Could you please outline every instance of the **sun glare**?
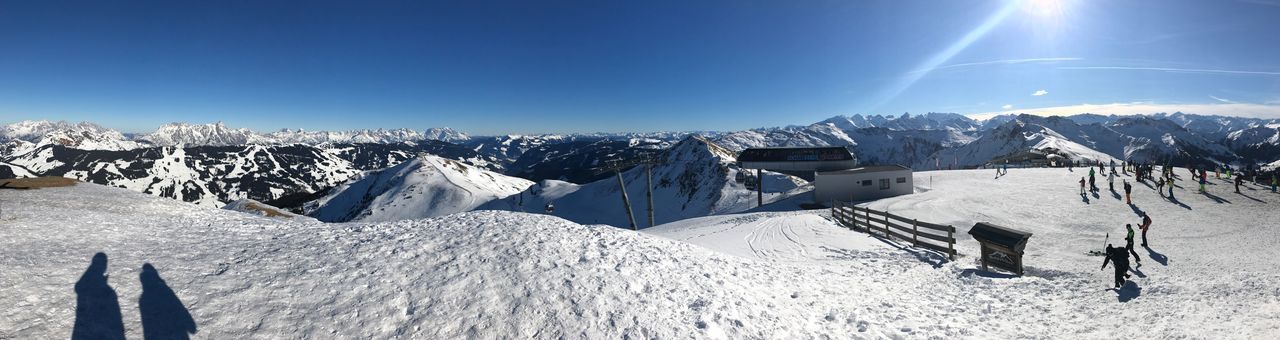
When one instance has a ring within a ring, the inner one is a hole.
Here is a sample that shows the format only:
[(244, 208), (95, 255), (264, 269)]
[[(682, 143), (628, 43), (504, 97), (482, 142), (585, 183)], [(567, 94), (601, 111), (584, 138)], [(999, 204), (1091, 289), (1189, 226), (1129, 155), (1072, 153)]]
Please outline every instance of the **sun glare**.
[(1063, 0), (1025, 0), (1022, 6), (1022, 9), (1029, 14), (1046, 19), (1052, 19), (1060, 17), (1064, 13), (1065, 1)]

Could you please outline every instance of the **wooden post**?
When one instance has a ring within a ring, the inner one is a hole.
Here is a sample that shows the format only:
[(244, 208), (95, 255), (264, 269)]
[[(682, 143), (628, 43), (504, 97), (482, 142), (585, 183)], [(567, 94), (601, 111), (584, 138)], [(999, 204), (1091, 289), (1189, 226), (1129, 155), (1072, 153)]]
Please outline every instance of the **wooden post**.
[(625, 184), (622, 177), (619, 169), (615, 169), (615, 173), (620, 187), (620, 191), (623, 201), (625, 210), (631, 229), (638, 230), (633, 214), (627, 193), (626, 192)]
[[(954, 235), (954, 227), (948, 225), (948, 236), (950, 240), (948, 243), (949, 255), (950, 260), (954, 261), (955, 257), (954, 242), (955, 242)], [(985, 264), (984, 269), (985, 271)]]
[(872, 230), (870, 222), (870, 212), (869, 208), (864, 210), (865, 215), (867, 231), (868, 234), (871, 234), (871, 230)]
[(917, 219), (913, 219), (913, 242), (914, 246), (919, 247), (918, 234), (918, 221)]
[(649, 227), (654, 227), (655, 222), (654, 213), (654, 206), (652, 188), (652, 178), (651, 174), (652, 162), (646, 164), (646, 191), (648, 203), (648, 215)]
[(889, 223), (888, 212), (887, 210), (883, 212), (884, 224), (884, 230), (886, 239), (891, 239), (889, 231)]

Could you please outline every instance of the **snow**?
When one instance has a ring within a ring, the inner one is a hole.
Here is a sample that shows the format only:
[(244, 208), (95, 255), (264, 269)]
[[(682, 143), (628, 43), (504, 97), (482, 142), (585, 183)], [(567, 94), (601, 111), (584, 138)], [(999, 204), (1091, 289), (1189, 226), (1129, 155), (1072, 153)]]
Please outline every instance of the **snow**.
[[(960, 259), (948, 262), (936, 254), (834, 226), (824, 210), (723, 215), (676, 222), (637, 232), (599, 225), (582, 225), (552, 216), (487, 210), (395, 222), (326, 224), (315, 221), (276, 219), (205, 207), (92, 184), (24, 191), (0, 190), (4, 210), (0, 218), (0, 306), (0, 338), (66, 338), (77, 320), (75, 286), (96, 252), (106, 253), (105, 282), (114, 292), (126, 336), (136, 337), (157, 325), (139, 315), (160, 309), (177, 322), (189, 314), (194, 335), (203, 338), (1104, 338), (1271, 338), (1280, 331), (1280, 273), (1275, 272), (1280, 230), (1273, 228), (1280, 196), (1250, 185), (1235, 195), (1226, 181), (1213, 179), (1209, 195), (1195, 194), (1184, 180), (1175, 191), (1178, 202), (1166, 201), (1141, 184), (1135, 186), (1134, 209), (1105, 192), (1084, 202), (1075, 187), (1079, 173), (1061, 169), (1012, 169), (998, 180), (988, 170), (916, 172), (917, 193), (867, 203), (873, 208), (958, 228)], [(964, 233), (977, 220), (1035, 232), (1027, 248), (1027, 276), (1017, 277), (976, 271), (977, 244)], [(1136, 222), (1135, 208), (1153, 215), (1151, 251), (1139, 248), (1144, 263), (1133, 284), (1118, 293), (1108, 289), (1110, 270), (1100, 272), (1101, 258), (1085, 254), (1102, 248), (1106, 232), (1116, 244), (1124, 223)], [(106, 315), (81, 315), (82, 321)]]
[(311, 215), (325, 221), (387, 221), (440, 216), (472, 210), (491, 201), (514, 195), (531, 186), (534, 182), (488, 171), (458, 161), (427, 155), (383, 170), (368, 173), (363, 177), (334, 189), (332, 193), (320, 199)]

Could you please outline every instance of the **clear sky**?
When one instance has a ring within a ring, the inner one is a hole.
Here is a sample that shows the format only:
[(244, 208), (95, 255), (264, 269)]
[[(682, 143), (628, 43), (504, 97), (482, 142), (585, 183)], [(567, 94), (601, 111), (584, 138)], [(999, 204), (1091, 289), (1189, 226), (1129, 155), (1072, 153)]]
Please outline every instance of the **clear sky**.
[(1161, 110), (1280, 117), (1280, 0), (946, 1), (492, 1), (0, 1), (0, 124), (24, 119), (87, 120), (128, 132), (145, 132), (172, 120), (199, 123), (217, 121), (258, 130), (452, 127), (475, 134), (607, 131), (724, 130), (809, 123), (838, 114), (885, 114), (951, 112), (981, 116), (999, 112), (1068, 113), (1084, 109), (1106, 114)]

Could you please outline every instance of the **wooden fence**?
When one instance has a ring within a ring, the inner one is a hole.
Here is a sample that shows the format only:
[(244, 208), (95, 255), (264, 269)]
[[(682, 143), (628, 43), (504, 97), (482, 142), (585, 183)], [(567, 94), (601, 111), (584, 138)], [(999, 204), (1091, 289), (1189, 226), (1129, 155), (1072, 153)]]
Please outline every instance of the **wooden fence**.
[(951, 260), (955, 260), (955, 230), (953, 226), (928, 223), (896, 215), (886, 212), (877, 211), (847, 203), (838, 201), (833, 203), (832, 210), (832, 216), (841, 225), (851, 229), (863, 231), (870, 234), (899, 239), (912, 242), (914, 246), (940, 252), (948, 255)]

